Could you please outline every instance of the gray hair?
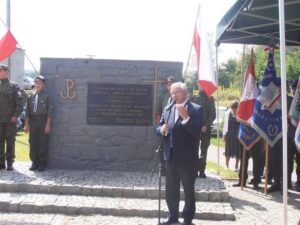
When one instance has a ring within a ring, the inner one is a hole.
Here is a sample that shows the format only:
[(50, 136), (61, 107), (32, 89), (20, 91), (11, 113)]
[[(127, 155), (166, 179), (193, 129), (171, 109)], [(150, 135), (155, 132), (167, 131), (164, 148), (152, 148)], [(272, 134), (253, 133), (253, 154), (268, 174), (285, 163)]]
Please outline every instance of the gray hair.
[(187, 95), (187, 87), (185, 83), (181, 82), (176, 82), (171, 85), (171, 89), (174, 89), (172, 88), (183, 90)]

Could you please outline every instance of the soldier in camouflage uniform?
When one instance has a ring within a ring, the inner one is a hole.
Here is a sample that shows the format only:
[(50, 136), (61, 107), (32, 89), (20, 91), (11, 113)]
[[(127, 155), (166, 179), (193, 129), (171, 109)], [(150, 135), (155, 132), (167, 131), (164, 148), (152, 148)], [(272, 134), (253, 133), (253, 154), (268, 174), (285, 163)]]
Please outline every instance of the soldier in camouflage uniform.
[(52, 102), (49, 93), (45, 92), (44, 89), (45, 81), (44, 77), (40, 76), (35, 79), (35, 86), (36, 92), (28, 97), (25, 118), (25, 122), (24, 131), (27, 132), (29, 131), (30, 155), (30, 160), (33, 162), (29, 170), (33, 170), (44, 171), (46, 166), (47, 158), (48, 142), (51, 125)]
[[(5, 169), (5, 168), (9, 171), (13, 170), (13, 164), (15, 156), (15, 149), (16, 125), (17, 119), (23, 109), (22, 93), (18, 85), (13, 83), (8, 80), (9, 72), (9, 68), (4, 65), (0, 65), (0, 106), (1, 104), (0, 111), (0, 170)], [(7, 162), (7, 168), (5, 163), (5, 159)], [(6, 153), (5, 150), (5, 144), (6, 146)]]
[(215, 103), (214, 99), (211, 95), (211, 97), (207, 96), (205, 92), (199, 86), (199, 94), (197, 95), (192, 95), (190, 99), (193, 102), (200, 105), (202, 107), (203, 115), (203, 123), (204, 123), (201, 129), (200, 146), (201, 151), (198, 163), (199, 177), (202, 178), (206, 178), (205, 170), (206, 166), (207, 153), (209, 145), (210, 145), (211, 131), (211, 125), (215, 119), (216, 118), (216, 114)]

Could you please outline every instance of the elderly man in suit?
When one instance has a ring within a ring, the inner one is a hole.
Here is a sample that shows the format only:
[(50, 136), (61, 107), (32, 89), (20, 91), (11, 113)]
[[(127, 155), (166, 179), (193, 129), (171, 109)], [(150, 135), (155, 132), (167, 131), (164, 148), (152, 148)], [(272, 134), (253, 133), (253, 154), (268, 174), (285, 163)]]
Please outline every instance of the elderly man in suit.
[(202, 110), (200, 106), (189, 101), (187, 97), (187, 88), (185, 84), (181, 82), (178, 82), (171, 85), (171, 95), (173, 102), (163, 114), (158, 127), (156, 129), (157, 133), (163, 136), (163, 148), (164, 158), (166, 161), (166, 166), (165, 170), (166, 176), (166, 200), (169, 211), (169, 218), (162, 224), (170, 224), (178, 222), (179, 214), (180, 188), (180, 182), (182, 184), (185, 196), (185, 203), (182, 215), (184, 220), (183, 224), (188, 225), (192, 224), (196, 209), (195, 204), (195, 181), (197, 174), (197, 164), (200, 133), (202, 122)]

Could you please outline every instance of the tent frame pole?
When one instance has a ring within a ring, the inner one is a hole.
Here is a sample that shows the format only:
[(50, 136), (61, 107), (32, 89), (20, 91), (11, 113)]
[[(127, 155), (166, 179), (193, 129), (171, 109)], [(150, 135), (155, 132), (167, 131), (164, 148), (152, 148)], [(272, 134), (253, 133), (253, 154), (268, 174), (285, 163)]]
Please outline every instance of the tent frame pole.
[(288, 224), (287, 219), (287, 191), (288, 193), (287, 186), (287, 102), (286, 79), (286, 62), (285, 29), (285, 23), (284, 4), (284, 0), (278, 0), (279, 18), (280, 41), (280, 54), (281, 76), (281, 90), (282, 112), (282, 125), (283, 143), (282, 141), (283, 147), (282, 146), (283, 156), (283, 169), (282, 167), (283, 173), (283, 213), (282, 224), (286, 225)]

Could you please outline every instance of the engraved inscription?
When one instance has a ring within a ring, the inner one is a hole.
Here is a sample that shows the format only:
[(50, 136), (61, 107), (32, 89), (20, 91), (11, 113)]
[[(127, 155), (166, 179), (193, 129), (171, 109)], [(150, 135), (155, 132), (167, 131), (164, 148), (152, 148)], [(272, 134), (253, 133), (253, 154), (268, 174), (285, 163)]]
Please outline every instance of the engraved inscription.
[(100, 84), (88, 83), (88, 94), (87, 117), (87, 123), (91, 125), (124, 125), (145, 126), (152, 125), (152, 117), (153, 89), (152, 85), (122, 84)]

